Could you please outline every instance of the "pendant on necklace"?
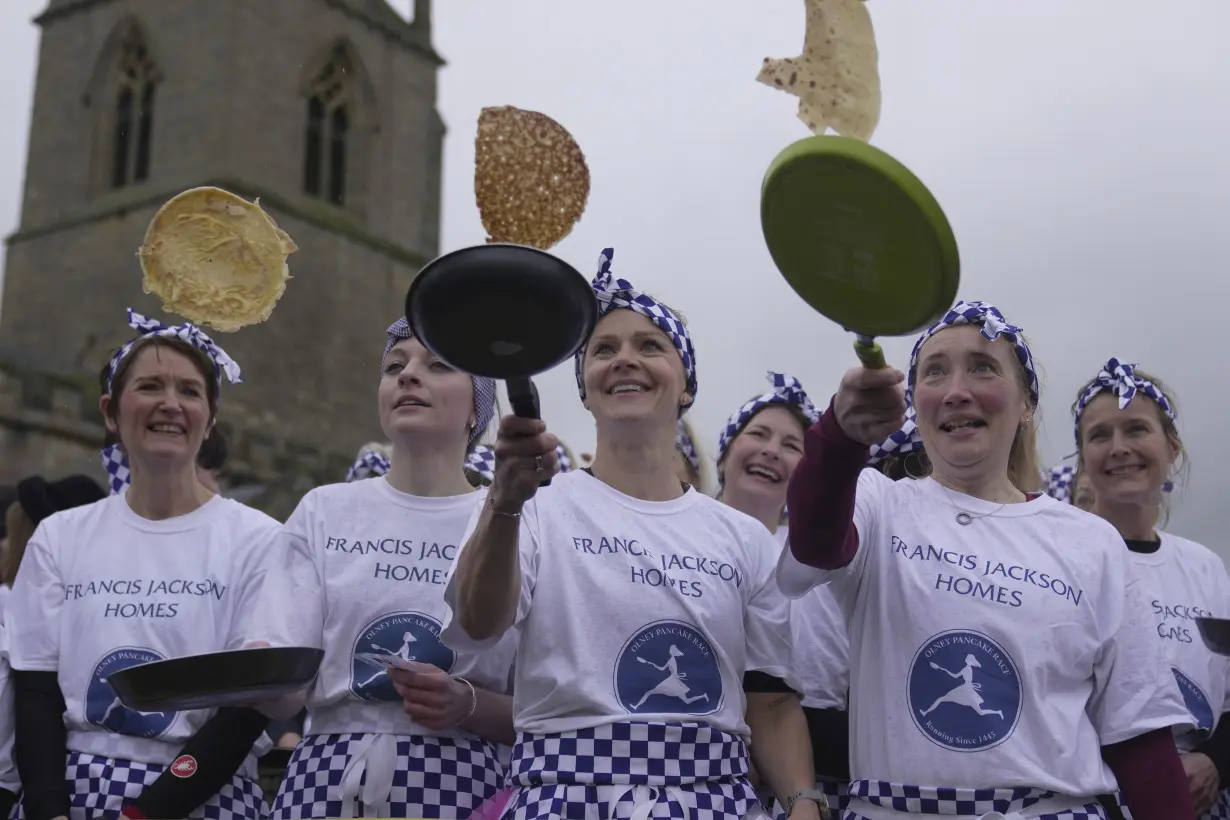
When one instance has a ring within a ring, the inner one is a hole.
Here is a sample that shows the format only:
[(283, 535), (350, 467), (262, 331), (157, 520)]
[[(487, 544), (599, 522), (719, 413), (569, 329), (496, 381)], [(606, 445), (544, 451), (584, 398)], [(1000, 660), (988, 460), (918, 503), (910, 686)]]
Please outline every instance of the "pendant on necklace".
[(955, 518), (958, 523), (963, 526), (969, 525), (973, 519), (971, 515), (965, 512), (959, 512)]

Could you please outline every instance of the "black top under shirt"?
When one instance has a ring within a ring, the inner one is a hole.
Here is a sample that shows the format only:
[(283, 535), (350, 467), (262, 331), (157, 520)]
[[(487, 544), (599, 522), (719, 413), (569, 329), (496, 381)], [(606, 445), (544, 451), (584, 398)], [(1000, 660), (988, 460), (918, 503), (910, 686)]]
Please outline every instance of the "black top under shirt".
[[(1202, 744), (1193, 749), (1192, 753), (1204, 754), (1211, 759), (1217, 769), (1222, 783), (1230, 783), (1230, 720), (1219, 719), (1216, 729), (1211, 737)], [(1139, 554), (1154, 554), (1160, 549), (1161, 543), (1160, 539), (1141, 540), (1137, 539), (1124, 539), (1129, 551)]]

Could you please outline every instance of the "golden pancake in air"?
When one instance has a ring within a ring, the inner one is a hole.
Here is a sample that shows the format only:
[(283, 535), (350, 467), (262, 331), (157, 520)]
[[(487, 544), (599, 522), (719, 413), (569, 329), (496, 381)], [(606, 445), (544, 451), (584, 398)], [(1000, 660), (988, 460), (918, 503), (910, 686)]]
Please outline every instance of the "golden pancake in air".
[(152, 219), (138, 254), (142, 266), (144, 291), (162, 299), (164, 311), (180, 315), (195, 323), (228, 333), (268, 319), (290, 276), (286, 258), (298, 248), (290, 237), (256, 204), (216, 187), (199, 187), (183, 192), (166, 203)]
[(881, 96), (878, 69), (878, 54), (872, 22), (864, 0), (806, 0), (806, 24), (803, 50), (800, 57), (789, 59), (765, 59), (757, 81), (799, 97), (798, 117), (818, 136), (831, 129), (839, 135), (867, 142), (874, 132), (880, 116)]
[(590, 174), (581, 150), (568, 131), (552, 119), (540, 113), (505, 106), (482, 109), (478, 123), (475, 163), (475, 193), (482, 221), (490, 242), (514, 243), (547, 250), (567, 236), (581, 217), (587, 203), (590, 187)]

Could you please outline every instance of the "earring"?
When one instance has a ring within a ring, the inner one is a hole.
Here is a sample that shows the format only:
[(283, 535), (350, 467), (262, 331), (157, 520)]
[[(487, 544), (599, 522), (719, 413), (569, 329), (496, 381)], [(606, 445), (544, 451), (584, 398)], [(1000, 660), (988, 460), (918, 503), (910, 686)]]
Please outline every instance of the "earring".
[(690, 406), (693, 401), (692, 396), (686, 392), (681, 395), (680, 404), (682, 406)]

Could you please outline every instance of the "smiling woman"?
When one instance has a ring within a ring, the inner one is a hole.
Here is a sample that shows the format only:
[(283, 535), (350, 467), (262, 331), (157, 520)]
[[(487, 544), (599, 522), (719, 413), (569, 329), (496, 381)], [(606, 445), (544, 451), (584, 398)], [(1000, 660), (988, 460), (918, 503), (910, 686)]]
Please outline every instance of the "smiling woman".
[[(405, 318), (386, 329), (386, 344), (377, 369), (373, 360), (374, 394), (383, 430), (391, 445), (384, 454), (365, 449), (343, 483), (315, 488), (304, 497), (286, 523), (280, 539), (296, 558), (288, 571), (297, 579), (295, 621), (296, 643), (325, 650), (321, 671), (306, 694), (307, 730), (291, 758), (270, 815), (276, 819), (360, 816), (466, 818), (495, 793), (502, 775), (496, 744), (512, 742), (510, 698), (505, 694), (512, 660), (512, 641), (482, 653), (456, 652), (439, 639), (446, 611), (442, 586), (466, 525), (486, 498), (485, 490), (474, 491), (462, 466), (493, 418), (496, 388), (491, 379), (466, 375), (432, 354), (412, 334)], [(330, 779), (324, 772), (344, 772), (348, 775)], [(441, 783), (440, 771), (456, 772)]]
[[(749, 780), (748, 736), (757, 738), (750, 752), (794, 820), (819, 817), (816, 804), (799, 798), (813, 786), (806, 723), (791, 685), (788, 608), (772, 579), (773, 563), (780, 548), (764, 525), (696, 491), (676, 476), (677, 421), (694, 402), (697, 389), (696, 357), (689, 332), (678, 313), (613, 276), (608, 248), (592, 282), (600, 319), (576, 362), (577, 386), (597, 429), (597, 451), (591, 467), (561, 475), (543, 488), (539, 482), (556, 471), (556, 440), (539, 420), (504, 417), (495, 446), (495, 472), (490, 494), (457, 557), (445, 596), (452, 611), (443, 639), (456, 649), (482, 649), (510, 634), (516, 636), (514, 725), (520, 734), (511, 759), (510, 783), (516, 790), (506, 816), (518, 820), (580, 816), (597, 811), (603, 816), (702, 816), (732, 820), (762, 816)], [(662, 747), (671, 758), (705, 760), (706, 767), (662, 768), (654, 750)], [(594, 748), (595, 755), (572, 756), (567, 749)]]
[(115, 816), (258, 818), (263, 810), (254, 764), (267, 718), (253, 709), (228, 708), (177, 713), (145, 713), (127, 708), (107, 681), (110, 674), (140, 663), (243, 647), (251, 642), (282, 645), (276, 620), (261, 620), (257, 603), (275, 592), (267, 583), (287, 562), (272, 543), (278, 524), (262, 513), (217, 495), (198, 481), (197, 464), (202, 443), (214, 428), (221, 378), (240, 381), (239, 367), (194, 325), (167, 326), (129, 311), (129, 323), (140, 333), (112, 357), (100, 406), (114, 444), (107, 449), (114, 493), (106, 500), (50, 515), (34, 532), (14, 583), (8, 627), (18, 715), (16, 757), (23, 784), (21, 815), (32, 819), (98, 813)]
[[(1193, 815), (1171, 729), (1191, 721), (1175, 680), (1157, 676), (1162, 654), (1148, 618), (1148, 600), (1112, 527), (1081, 510), (1034, 491), (1041, 479), (1030, 433), (1040, 397), (1035, 365), (1022, 331), (986, 302), (960, 302), (916, 341), (907, 371), (854, 369), (846, 374), (828, 412), (808, 431), (805, 451), (787, 489), (792, 529), (778, 569), (778, 581), (793, 598), (826, 584), (845, 615), (850, 647), (850, 820), (913, 816), (884, 795), (920, 797), (925, 813), (965, 818), (1026, 815), (1044, 820), (1105, 816), (1098, 797), (1120, 788), (1135, 820), (1169, 820)], [(932, 470), (927, 478), (893, 481), (866, 463), (904, 452), (925, 454)], [(901, 730), (883, 733), (885, 720)]]
[[(796, 378), (770, 371), (767, 375), (773, 390), (748, 401), (728, 419), (718, 442), (718, 472), (723, 502), (761, 522), (784, 547), (789, 538), (785, 507), (788, 482), (803, 454), (804, 433), (819, 419), (819, 413)], [(803, 706), (811, 740), (816, 795), (821, 794), (838, 814), (847, 806), (849, 777), (847, 696), (849, 679), (848, 643), (843, 616), (829, 588), (821, 586), (791, 604), (794, 673), (802, 686)]]
[(1230, 669), (1195, 636), (1188, 610), (1223, 618), (1230, 617), (1230, 581), (1223, 560), (1203, 545), (1158, 529), (1166, 487), (1187, 468), (1186, 452), (1178, 430), (1178, 409), (1173, 395), (1160, 380), (1114, 357), (1081, 390), (1073, 406), (1079, 473), (1093, 488), (1092, 512), (1113, 524), (1122, 537), (1150, 603), (1144, 616), (1154, 621), (1159, 644), (1168, 662), (1161, 674), (1177, 679), (1195, 729), (1175, 738), (1200, 818), (1224, 817), (1230, 809), (1230, 753), (1230, 721), (1221, 720), (1230, 694)]

